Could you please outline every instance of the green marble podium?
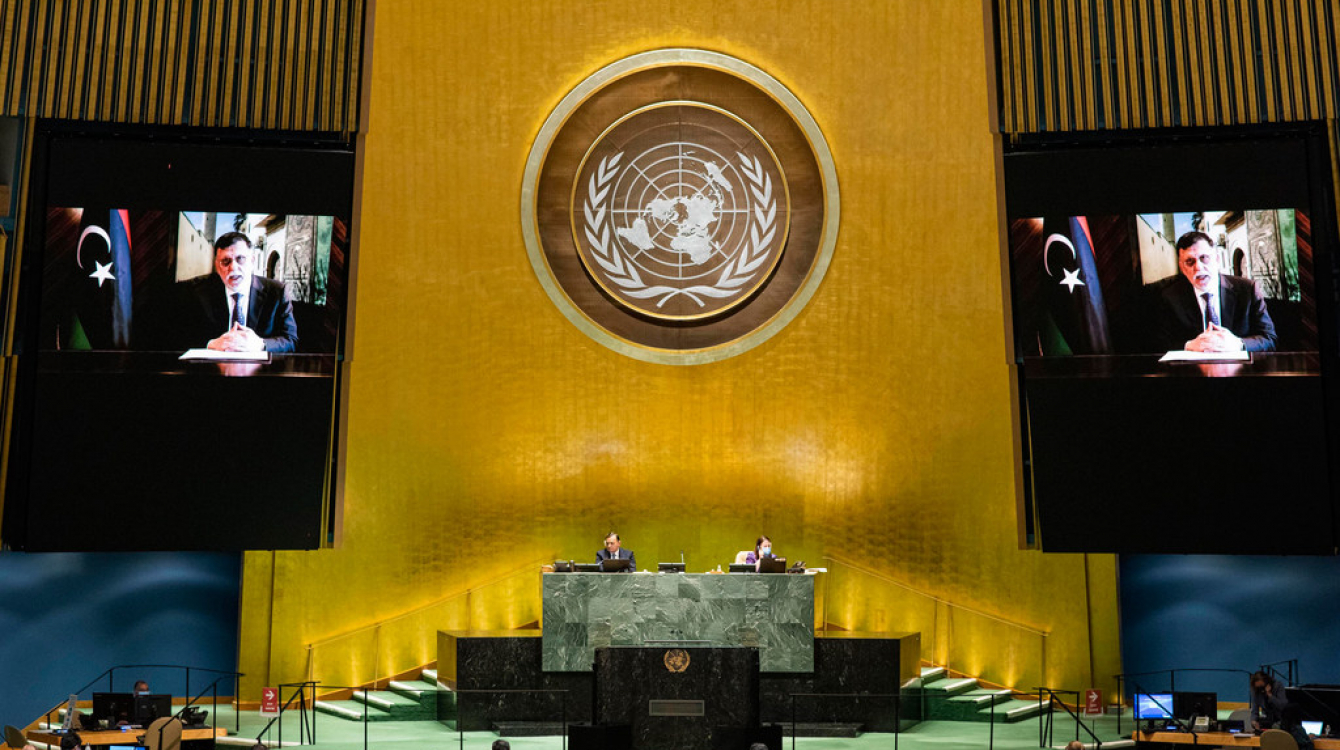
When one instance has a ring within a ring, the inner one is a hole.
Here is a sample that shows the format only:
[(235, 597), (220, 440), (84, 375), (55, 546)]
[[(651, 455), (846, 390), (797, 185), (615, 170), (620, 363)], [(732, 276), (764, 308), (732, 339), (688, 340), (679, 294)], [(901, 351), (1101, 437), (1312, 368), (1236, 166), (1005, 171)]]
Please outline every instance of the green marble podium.
[(761, 673), (813, 672), (814, 668), (814, 576), (794, 574), (687, 574), (543, 573), (542, 667), (544, 671), (591, 672), (596, 647), (653, 645), (748, 646), (759, 648)]

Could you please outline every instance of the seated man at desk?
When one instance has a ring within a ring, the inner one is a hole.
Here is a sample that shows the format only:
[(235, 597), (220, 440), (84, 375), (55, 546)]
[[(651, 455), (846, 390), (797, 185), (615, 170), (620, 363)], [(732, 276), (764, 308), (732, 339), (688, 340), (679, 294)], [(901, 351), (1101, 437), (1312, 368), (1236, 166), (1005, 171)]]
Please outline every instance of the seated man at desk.
[(230, 232), (219, 237), (214, 244), (214, 272), (186, 280), (178, 285), (178, 345), (188, 348), (205, 347), (215, 351), (281, 353), (294, 351), (298, 337), (292, 304), (283, 283), (253, 274), (255, 259), (250, 239), (242, 232)]
[(1159, 335), (1163, 349), (1201, 352), (1270, 351), (1275, 349), (1277, 341), (1275, 326), (1269, 315), (1262, 288), (1253, 280), (1220, 273), (1215, 251), (1208, 235), (1193, 230), (1181, 236), (1176, 243), (1179, 275), (1166, 280), (1157, 295)]
[(610, 532), (605, 539), (604, 548), (596, 552), (596, 562), (600, 563), (608, 559), (626, 559), (630, 561), (628, 572), (636, 572), (635, 554), (630, 550), (621, 549), (621, 540), (618, 534), (614, 532)]

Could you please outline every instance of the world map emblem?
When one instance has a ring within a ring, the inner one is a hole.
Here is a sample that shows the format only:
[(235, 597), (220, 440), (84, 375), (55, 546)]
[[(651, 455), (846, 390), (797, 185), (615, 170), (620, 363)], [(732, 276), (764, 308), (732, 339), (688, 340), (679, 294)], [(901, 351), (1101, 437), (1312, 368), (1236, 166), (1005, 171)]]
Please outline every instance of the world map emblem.
[(623, 355), (661, 364), (693, 365), (720, 360), (745, 352), (783, 331), (818, 291), (836, 245), (840, 201), (836, 173), (822, 131), (796, 95), (765, 72), (739, 59), (705, 50), (667, 49), (633, 55), (600, 68), (563, 97), (541, 126), (527, 158), (521, 194), (522, 229), (528, 255), (541, 287), (568, 321), (593, 340)]
[(746, 302), (771, 275), (785, 247), (790, 204), (784, 172), (771, 149), (753, 129), (729, 112), (698, 102), (656, 104), (626, 116), (596, 141), (579, 171), (573, 191), (573, 229), (583, 266), (614, 301), (653, 318), (689, 320), (716, 315)]

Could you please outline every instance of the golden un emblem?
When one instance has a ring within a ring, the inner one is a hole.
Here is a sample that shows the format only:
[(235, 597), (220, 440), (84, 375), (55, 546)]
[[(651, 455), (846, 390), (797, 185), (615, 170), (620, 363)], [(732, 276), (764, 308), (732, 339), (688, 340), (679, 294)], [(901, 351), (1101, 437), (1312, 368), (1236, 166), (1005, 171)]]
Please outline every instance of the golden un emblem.
[(671, 364), (692, 364), (719, 360), (748, 350), (783, 330), (817, 291), (836, 244), (838, 201), (836, 173), (822, 133), (797, 97), (766, 73), (736, 58), (700, 50), (670, 49), (640, 54), (611, 64), (581, 83), (559, 103), (539, 131), (526, 166), (522, 198), (523, 232), (531, 262), (544, 289), (564, 315), (586, 335), (615, 351), (643, 360)]
[(663, 660), (667, 670), (673, 673), (682, 673), (686, 671), (690, 663), (690, 657), (688, 652), (683, 649), (672, 649), (665, 652)]

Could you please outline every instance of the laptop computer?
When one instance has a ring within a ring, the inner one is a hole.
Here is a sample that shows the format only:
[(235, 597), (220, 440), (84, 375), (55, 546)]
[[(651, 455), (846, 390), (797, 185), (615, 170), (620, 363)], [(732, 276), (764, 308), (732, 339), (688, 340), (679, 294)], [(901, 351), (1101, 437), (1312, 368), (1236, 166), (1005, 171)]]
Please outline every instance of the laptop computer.
[(764, 558), (759, 562), (758, 573), (784, 573), (786, 570), (786, 558), (782, 557), (769, 556)]
[(614, 572), (627, 571), (631, 565), (631, 560), (627, 559), (605, 559), (600, 564), (602, 572)]

